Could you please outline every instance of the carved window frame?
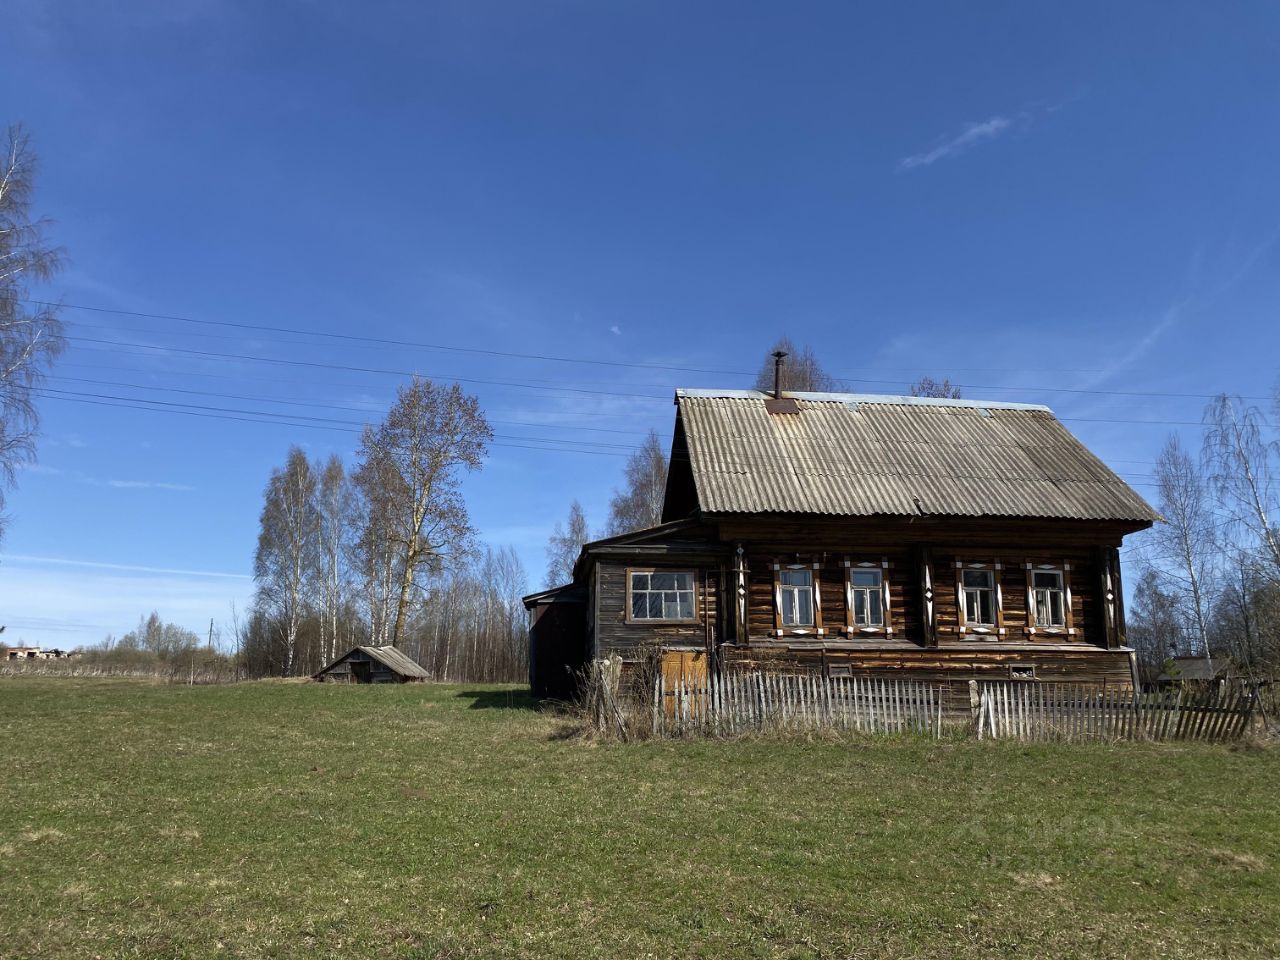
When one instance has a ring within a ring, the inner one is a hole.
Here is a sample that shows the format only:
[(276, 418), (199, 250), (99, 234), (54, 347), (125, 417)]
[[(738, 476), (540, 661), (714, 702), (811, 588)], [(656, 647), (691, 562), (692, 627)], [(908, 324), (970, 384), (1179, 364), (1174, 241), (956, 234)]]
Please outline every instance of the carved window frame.
[[(887, 558), (882, 557), (879, 561), (845, 559), (843, 564), (845, 569), (845, 582), (846, 634), (851, 638), (892, 638), (894, 631), (890, 587), (890, 574), (891, 564)], [(868, 588), (853, 585), (853, 574), (860, 571), (875, 571), (880, 576), (880, 596), (882, 624), (875, 626), (861, 626), (855, 623), (854, 591)]]
[[(1006, 636), (1001, 578), (1004, 564), (999, 560), (987, 561), (955, 560), (956, 578), (957, 630), (958, 636), (980, 640), (996, 640)], [(968, 621), (965, 600), (964, 571), (984, 570), (990, 572), (993, 589), (993, 615), (994, 623), (979, 623)]]
[[(781, 637), (785, 636), (823, 638), (825, 634), (822, 617), (821, 588), (821, 562), (805, 563), (801, 562), (789, 563), (776, 562), (772, 563), (775, 623), (775, 636)], [(809, 571), (813, 621), (809, 624), (795, 624), (787, 625), (783, 623), (783, 612), (781, 575), (783, 571), (802, 571)]]
[[(1026, 577), (1026, 633), (1030, 636), (1044, 635), (1072, 637), (1076, 636), (1072, 610), (1071, 564), (1067, 562), (1051, 563), (1025, 561), (1023, 565)], [(1064, 623), (1059, 625), (1037, 623), (1035, 596), (1036, 591), (1035, 582), (1035, 573), (1056, 573), (1060, 578), (1062, 586)]]

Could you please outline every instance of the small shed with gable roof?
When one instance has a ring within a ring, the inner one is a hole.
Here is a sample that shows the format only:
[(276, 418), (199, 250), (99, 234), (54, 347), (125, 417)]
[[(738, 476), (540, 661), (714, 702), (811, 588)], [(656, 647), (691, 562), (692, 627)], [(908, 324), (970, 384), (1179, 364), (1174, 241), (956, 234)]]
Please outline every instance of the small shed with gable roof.
[(314, 675), (313, 679), (324, 682), (369, 683), (392, 683), (415, 682), (427, 680), (429, 676), (425, 669), (400, 650), (392, 646), (357, 646), (332, 662)]

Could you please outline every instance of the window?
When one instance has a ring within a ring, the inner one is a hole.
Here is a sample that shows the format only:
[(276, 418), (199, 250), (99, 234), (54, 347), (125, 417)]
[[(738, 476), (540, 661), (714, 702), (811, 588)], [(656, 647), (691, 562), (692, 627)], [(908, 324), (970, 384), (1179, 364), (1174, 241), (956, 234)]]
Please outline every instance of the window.
[(673, 572), (652, 571), (648, 572), (631, 572), (629, 576), (629, 607), (630, 619), (634, 621), (686, 621), (695, 619), (695, 598), (694, 576), (693, 572)]
[(996, 596), (994, 571), (987, 569), (964, 569), (962, 573), (961, 589), (962, 603), (965, 623), (975, 625), (996, 626)]
[(851, 622), (854, 627), (885, 627), (885, 622), (883, 603), (883, 581), (881, 569), (851, 569), (849, 575)]
[(1064, 578), (1062, 571), (1052, 570), (1035, 570), (1032, 574), (1032, 591), (1034, 620), (1036, 625), (1047, 627), (1066, 627)]
[(811, 569), (783, 569), (778, 571), (778, 587), (781, 621), (784, 627), (808, 627), (814, 625), (813, 576)]

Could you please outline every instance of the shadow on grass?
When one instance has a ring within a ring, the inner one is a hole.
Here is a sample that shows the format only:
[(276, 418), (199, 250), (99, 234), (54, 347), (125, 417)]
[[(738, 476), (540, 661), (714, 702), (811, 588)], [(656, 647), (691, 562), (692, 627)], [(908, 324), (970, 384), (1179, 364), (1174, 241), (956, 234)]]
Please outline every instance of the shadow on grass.
[(534, 711), (537, 707), (537, 703), (528, 691), (501, 690), (497, 691), (465, 690), (457, 694), (458, 698), (472, 700), (469, 709), (505, 709)]

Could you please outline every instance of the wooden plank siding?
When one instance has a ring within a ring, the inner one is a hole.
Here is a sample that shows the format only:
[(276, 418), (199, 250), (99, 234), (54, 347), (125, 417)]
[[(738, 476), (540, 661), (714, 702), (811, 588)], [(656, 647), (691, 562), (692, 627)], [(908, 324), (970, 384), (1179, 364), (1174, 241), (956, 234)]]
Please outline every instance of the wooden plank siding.
[(1044, 644), (982, 642), (931, 649), (904, 642), (892, 644), (868, 644), (855, 648), (834, 648), (815, 645), (805, 648), (790, 645), (755, 643), (748, 647), (727, 645), (720, 648), (721, 663), (772, 671), (814, 671), (832, 676), (887, 677), (947, 686), (947, 709), (960, 709), (968, 705), (968, 680), (1010, 681), (1012, 668), (1032, 669), (1036, 680), (1102, 684), (1119, 689), (1133, 689), (1129, 652), (1079, 644), (1055, 646)]
[[(863, 676), (885, 674), (926, 682), (1010, 679), (1012, 667), (1037, 679), (1131, 684), (1128, 650), (1109, 647), (1101, 594), (1104, 568), (1122, 538), (1119, 532), (1099, 524), (997, 521), (979, 522), (792, 520), (757, 518), (681, 531), (678, 548), (655, 537), (633, 547), (616, 542), (591, 558), (588, 638), (596, 658), (615, 656), (634, 664), (660, 649), (701, 650), (714, 657), (720, 649), (728, 657)], [(693, 571), (696, 584), (695, 619), (680, 623), (630, 621), (627, 609), (628, 570)], [(1004, 635), (960, 632), (956, 563), (998, 563)], [(861, 562), (878, 566), (887, 585), (889, 634), (851, 630), (845, 571)], [(1027, 564), (1046, 564), (1062, 570), (1070, 596), (1070, 624), (1060, 630), (1029, 629)], [(814, 627), (780, 629), (775, 587), (776, 571), (795, 564), (813, 570), (821, 612)], [(736, 606), (736, 549), (741, 545), (746, 572), (746, 630), (739, 633)], [(924, 622), (924, 561), (933, 587), (933, 623)], [(1111, 620), (1123, 623), (1118, 600)]]
[[(699, 649), (710, 653), (714, 648), (714, 641), (723, 628), (719, 620), (721, 575), (719, 567), (703, 563), (655, 562), (648, 557), (629, 562), (611, 560), (597, 564), (597, 603), (596, 656), (602, 658), (617, 655), (628, 661), (640, 660), (650, 651), (666, 648)], [(693, 572), (695, 576), (695, 619), (687, 623), (660, 623), (627, 622), (627, 574), (630, 569), (676, 572)]]

